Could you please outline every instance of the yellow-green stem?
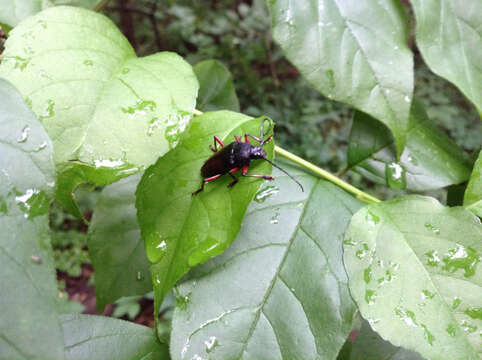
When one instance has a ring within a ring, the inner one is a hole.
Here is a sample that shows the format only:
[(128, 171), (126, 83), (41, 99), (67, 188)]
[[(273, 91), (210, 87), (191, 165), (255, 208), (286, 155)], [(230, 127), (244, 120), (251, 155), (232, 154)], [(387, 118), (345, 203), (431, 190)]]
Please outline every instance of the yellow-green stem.
[(360, 200), (367, 203), (375, 203), (380, 202), (380, 200), (366, 193), (351, 185), (327, 171), (283, 149), (278, 146), (275, 146), (275, 152), (281, 156), (282, 156), (309, 170), (323, 178), (324, 178), (340, 187), (356, 196)]
[[(282, 156), (311, 171), (317, 175), (328, 180), (329, 181), (342, 188), (348, 192), (353, 194), (358, 199), (366, 203), (376, 203), (380, 202), (380, 200), (360, 190), (327, 171), (283, 149), (278, 146), (275, 146), (275, 152), (281, 156)], [(197, 116), (204, 113), (196, 109), (192, 112)]]

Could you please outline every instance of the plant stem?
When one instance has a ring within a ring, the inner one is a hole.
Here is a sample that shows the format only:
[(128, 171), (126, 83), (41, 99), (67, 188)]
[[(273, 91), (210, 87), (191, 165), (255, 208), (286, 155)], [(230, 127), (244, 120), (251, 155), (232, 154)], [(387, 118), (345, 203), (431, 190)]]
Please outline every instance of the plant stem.
[(283, 149), (278, 146), (275, 146), (275, 152), (280, 155), (298, 164), (303, 167), (308, 169), (321, 177), (326, 179), (331, 182), (356, 196), (356, 198), (364, 202), (369, 203), (376, 203), (380, 202), (380, 200), (366, 193), (351, 185), (327, 171)]
[(93, 10), (98, 12), (102, 10), (103, 8), (110, 0), (101, 0), (93, 9)]
[[(358, 199), (366, 203), (376, 203), (380, 202), (380, 200), (360, 190), (327, 171), (283, 149), (278, 146), (275, 146), (275, 152), (281, 156), (282, 156), (311, 171), (321, 177), (324, 178), (354, 195)], [(204, 113), (196, 109), (193, 112), (196, 117)]]

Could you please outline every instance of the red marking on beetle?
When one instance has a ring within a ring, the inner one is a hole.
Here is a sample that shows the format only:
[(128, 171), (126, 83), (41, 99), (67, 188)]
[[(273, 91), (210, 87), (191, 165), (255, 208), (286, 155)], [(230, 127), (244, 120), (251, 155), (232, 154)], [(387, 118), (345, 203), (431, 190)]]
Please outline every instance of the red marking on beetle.
[[(273, 136), (269, 135), (264, 141), (263, 124), (269, 118), (263, 117), (260, 128), (260, 138), (250, 134), (244, 134), (245, 143), (238, 136), (234, 135), (235, 141), (226, 146), (219, 137), (214, 136), (214, 146), (209, 147), (215, 152), (204, 164), (201, 169), (201, 175), (203, 180), (200, 188), (191, 195), (195, 195), (204, 190), (204, 187), (206, 183), (216, 179), (223, 175), (228, 174), (233, 178), (232, 182), (227, 185), (232, 188), (239, 180), (232, 174), (241, 168), (241, 176), (250, 177), (262, 178), (266, 180), (274, 180), (273, 176), (258, 174), (247, 174), (251, 160), (259, 159), (263, 159), (279, 169), (287, 175), (299, 185), (304, 192), (302, 185), (292, 176), (283, 169), (267, 159), (265, 150), (261, 148), (267, 143), (272, 140)], [(252, 145), (249, 138), (253, 139), (259, 143), (259, 146)], [(217, 148), (217, 143), (222, 147), (219, 151)]]

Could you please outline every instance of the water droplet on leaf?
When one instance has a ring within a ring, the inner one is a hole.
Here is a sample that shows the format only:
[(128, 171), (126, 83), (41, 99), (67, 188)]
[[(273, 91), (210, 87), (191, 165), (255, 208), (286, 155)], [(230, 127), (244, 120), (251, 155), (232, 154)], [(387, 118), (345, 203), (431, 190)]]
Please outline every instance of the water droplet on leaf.
[(43, 112), (39, 117), (39, 120), (43, 121), (44, 120), (53, 117), (55, 114), (55, 109), (54, 111), (55, 106), (55, 102), (51, 99), (48, 99)]
[(406, 177), (404, 168), (400, 164), (393, 162), (386, 165), (385, 172), (387, 184), (392, 188), (397, 189), (406, 189)]
[(204, 342), (206, 346), (206, 351), (207, 353), (211, 353), (215, 348), (219, 346), (219, 343), (216, 337), (214, 336), (210, 336), (209, 339)]
[(255, 196), (254, 200), (259, 203), (262, 203), (272, 196), (278, 193), (279, 192), (279, 188), (275, 186), (269, 185), (268, 185), (259, 190)]
[(470, 247), (465, 248), (465, 247), (459, 244), (456, 244), (456, 247), (448, 250), (447, 254), (443, 258), (444, 265), (443, 269), (449, 272), (453, 273), (458, 270), (464, 270), (464, 277), (472, 277), (475, 273), (476, 267), (479, 262), (481, 258), (477, 251)]
[(439, 235), (440, 233), (440, 229), (439, 229), (433, 225), (429, 223), (425, 223), (425, 228), (433, 232), (434, 234)]
[(22, 130), (22, 132), (17, 138), (17, 142), (21, 143), (27, 141), (30, 132), (30, 128), (27, 124)]
[(379, 217), (372, 212), (368, 210), (365, 218), (367, 222), (367, 223), (370, 227), (374, 227), (375, 225), (379, 223), (380, 219)]
[(376, 292), (373, 290), (367, 289), (365, 292), (365, 300), (368, 305), (373, 305), (375, 302), (376, 296)]
[(156, 103), (154, 101), (150, 100), (137, 99), (135, 105), (121, 108), (122, 112), (128, 114), (131, 119), (134, 118), (139, 115), (143, 116), (147, 114), (147, 111), (155, 111), (156, 107)]
[(32, 262), (34, 262), (38, 264), (40, 264), (44, 261), (43, 260), (41, 257), (34, 255), (32, 255), (31, 258)]

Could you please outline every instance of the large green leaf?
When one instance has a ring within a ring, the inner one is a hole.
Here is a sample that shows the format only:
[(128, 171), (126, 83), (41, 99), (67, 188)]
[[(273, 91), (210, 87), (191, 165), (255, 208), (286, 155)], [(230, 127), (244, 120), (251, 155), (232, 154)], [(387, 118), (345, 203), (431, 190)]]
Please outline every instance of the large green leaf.
[(121, 320), (100, 316), (78, 315), (61, 315), (61, 319), (64, 335), (65, 357), (68, 360), (90, 360), (94, 359), (111, 360), (169, 360), (168, 346), (159, 342), (153, 330), (147, 327)]
[(47, 211), (54, 184), (54, 166), (52, 158), (52, 144), (41, 124), (23, 101), (20, 95), (13, 86), (0, 78), (0, 254), (0, 307), (2, 311), (0, 318), (0, 358), (12, 360), (19, 359), (63, 359), (62, 333), (57, 316), (57, 291), (53, 261), (50, 243)]
[(239, 102), (235, 90), (231, 73), (229, 71), (220, 61), (214, 60), (207, 60), (196, 64), (193, 68), (200, 84), (198, 100), (197, 101), (197, 109), (202, 111), (225, 110), (240, 111)]
[(105, 1), (102, 0), (0, 0), (0, 23), (7, 24), (12, 27), (16, 25), (22, 20), (48, 7), (53, 6), (64, 5), (77, 6), (94, 9), (101, 3)]
[(388, 360), (424, 360), (418, 353), (392, 345), (390, 342), (385, 341), (375, 332), (371, 328), (368, 322), (364, 321), (360, 330), (352, 346), (350, 360), (381, 360), (379, 359)]
[(71, 161), (57, 165), (57, 181), (55, 194), (56, 198), (63, 207), (72, 214), (80, 218), (83, 216), (76, 199), (75, 194), (75, 189), (80, 185), (84, 183), (91, 183), (100, 186), (104, 186), (111, 184), (120, 179), (131, 175), (139, 171), (139, 167), (133, 167), (129, 164), (124, 164), (120, 163), (111, 167), (108, 161), (105, 165), (92, 167), (87, 164), (77, 161)]
[(419, 191), (435, 189), (466, 181), (470, 175), (470, 166), (462, 150), (431, 122), (420, 103), (415, 101), (412, 107), (406, 145), (399, 162), (397, 162), (395, 147), (389, 129), (379, 122), (368, 115), (357, 111), (354, 116), (348, 151), (348, 163), (350, 168), (357, 172), (378, 183), (386, 184), (395, 188)]
[(301, 72), (315, 88), (329, 98), (349, 104), (373, 116), (386, 124), (393, 133), (397, 147), (397, 154), (401, 154), (404, 148), (410, 107), (413, 91), (413, 65), (412, 54), (407, 45), (408, 30), (406, 17), (400, 2), (396, 0), (383, 1), (353, 0), (345, 1), (323, 0), (294, 1), (290, 0), (269, 0), (274, 39), (281, 45), (287, 57)]
[[(136, 193), (136, 205), (139, 223), (147, 255), (150, 262), (156, 303), (160, 305), (162, 299), (180, 277), (192, 267), (223, 252), (231, 243), (238, 234), (245, 211), (262, 182), (255, 178), (242, 178), (237, 185), (232, 188), (226, 187), (232, 180), (229, 176), (225, 176), (206, 186), (204, 191), (195, 196), (191, 194), (201, 186), (200, 167), (212, 154), (210, 147), (213, 143), (213, 136), (217, 135), (228, 144), (234, 140), (234, 135), (241, 136), (246, 133), (259, 134), (260, 121), (238, 113), (223, 111), (202, 114), (194, 118), (178, 146), (159, 159), (156, 163), (145, 171)], [(249, 173), (269, 174), (271, 167), (268, 163), (259, 160), (254, 163)], [(271, 142), (265, 146), (269, 158), (272, 158), (273, 144)]]
[[(78, 160), (91, 168), (91, 173), (102, 172), (116, 179), (139, 170), (153, 162), (176, 144), (194, 109), (198, 83), (190, 65), (174, 53), (159, 53), (138, 59), (128, 42), (110, 20), (104, 16), (84, 9), (69, 7), (54, 7), (46, 10), (24, 21), (11, 31), (0, 67), (0, 74), (13, 82), (19, 89), (46, 128), (54, 143), (56, 164), (71, 160)], [(75, 212), (66, 200), (78, 182), (99, 179), (99, 175), (80, 179), (64, 187), (64, 182), (59, 182), (58, 199), (71, 211)], [(71, 163), (68, 170), (57, 169), (61, 171), (72, 171), (77, 175), (87, 171), (71, 170), (77, 166)], [(73, 178), (72, 174), (66, 174), (66, 178)]]
[(464, 195), (464, 206), (478, 216), (482, 218), (482, 149), (479, 154), (478, 158), (474, 165), (472, 173)]
[(480, 265), (482, 249), (482, 226), (478, 218), (462, 207), (446, 208), (432, 198), (412, 195), (366, 207), (355, 214), (345, 235), (344, 258), (349, 278), (350, 291), (362, 315), (381, 336), (396, 345), (413, 350), (430, 359), (479, 359), (482, 352), (482, 338), (479, 333), (482, 326), (482, 269)]
[(100, 313), (106, 304), (111, 303), (123, 296), (142, 295), (152, 290), (152, 284), (149, 270), (149, 266), (136, 217), (135, 200), (135, 191), (141, 177), (139, 173), (104, 188), (97, 202), (89, 229), (88, 245), (89, 253), (95, 272), (96, 304)]
[(417, 22), (416, 31), (417, 45), (425, 61), (432, 71), (452, 82), (473, 102), (480, 112), (482, 111), (482, 62), (482, 26), (482, 2), (478, 0), (411, 0)]
[(360, 207), (361, 203), (337, 187), (291, 167), (286, 167), (304, 186), (306, 192), (301, 192), (295, 183), (279, 171), (275, 171), (275, 182), (264, 185), (255, 197), (248, 210), (239, 235), (231, 247), (222, 255), (191, 271), (189, 280), (178, 287), (177, 305), (174, 316), (171, 340), (171, 355), (173, 359), (191, 359), (197, 355), (203, 358), (228, 360), (233, 359), (335, 359), (351, 329), (355, 307), (348, 292), (347, 279), (342, 260), (342, 242), (344, 232), (353, 213)]
[(0, 3), (0, 23), (3, 23), (13, 27), (18, 24), (21, 20), (38, 12), (42, 9), (42, 4), (43, 0), (2, 0)]

